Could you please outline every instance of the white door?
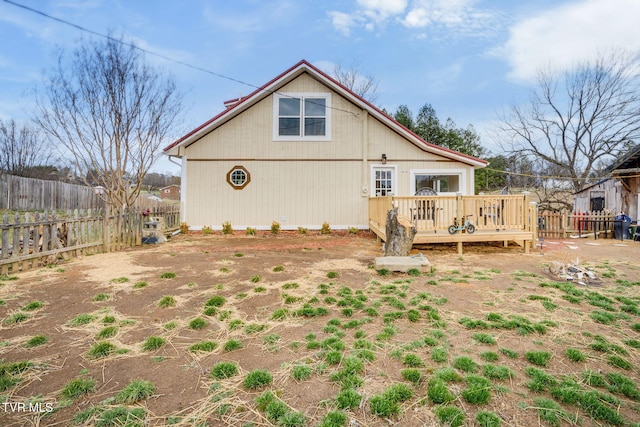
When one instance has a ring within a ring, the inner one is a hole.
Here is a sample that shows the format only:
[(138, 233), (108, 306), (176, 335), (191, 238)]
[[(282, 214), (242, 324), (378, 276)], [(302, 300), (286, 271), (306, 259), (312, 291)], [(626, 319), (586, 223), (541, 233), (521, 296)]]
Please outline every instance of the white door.
[(392, 195), (396, 194), (395, 188), (396, 186), (395, 167), (382, 167), (374, 166), (372, 169), (372, 182), (373, 194), (371, 195), (378, 197)]

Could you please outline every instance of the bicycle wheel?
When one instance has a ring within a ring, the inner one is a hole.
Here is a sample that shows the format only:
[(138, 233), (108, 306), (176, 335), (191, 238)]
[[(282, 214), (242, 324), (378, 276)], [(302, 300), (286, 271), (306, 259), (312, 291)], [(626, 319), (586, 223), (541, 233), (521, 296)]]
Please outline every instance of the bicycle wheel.
[(456, 234), (457, 230), (455, 226), (453, 225), (452, 225), (448, 227), (448, 230), (449, 234)]
[(467, 233), (470, 234), (474, 233), (475, 231), (476, 230), (474, 225), (472, 224), (468, 224), (466, 228)]

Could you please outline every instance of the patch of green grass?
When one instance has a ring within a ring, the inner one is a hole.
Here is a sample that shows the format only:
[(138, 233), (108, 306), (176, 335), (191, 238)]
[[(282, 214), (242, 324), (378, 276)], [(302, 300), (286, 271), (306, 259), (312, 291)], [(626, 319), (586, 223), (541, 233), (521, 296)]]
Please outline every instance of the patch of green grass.
[(468, 373), (474, 373), (478, 372), (479, 366), (474, 360), (467, 356), (463, 356), (453, 359), (453, 367), (463, 372)]
[(561, 425), (561, 421), (564, 419), (568, 421), (570, 420), (567, 414), (557, 402), (547, 398), (542, 397), (534, 399), (534, 406), (537, 410), (539, 418), (552, 426), (557, 427)]
[(218, 346), (216, 342), (208, 340), (204, 341), (203, 341), (195, 343), (189, 347), (189, 351), (192, 352), (210, 352), (215, 350)]
[(259, 324), (251, 323), (253, 324), (246, 325), (244, 328), (244, 332), (247, 334), (255, 334), (263, 331), (267, 328), (267, 324)]
[(476, 375), (469, 375), (464, 379), (468, 387), (462, 391), (461, 395), (469, 404), (487, 404), (491, 396), (491, 383), (487, 378)]
[(454, 400), (455, 396), (449, 389), (446, 382), (441, 378), (434, 376), (428, 381), (427, 388), (427, 398), (433, 403), (438, 405), (450, 402)]
[(67, 399), (74, 400), (76, 398), (94, 391), (96, 386), (96, 381), (92, 378), (76, 378), (66, 383), (61, 392), (62, 396)]
[(21, 307), (21, 310), (26, 311), (34, 311), (44, 307), (44, 303), (43, 303), (39, 301), (33, 301)]
[(211, 368), (210, 376), (215, 379), (225, 379), (237, 375), (239, 371), (237, 365), (233, 362), (218, 362)]
[(395, 384), (385, 389), (380, 395), (375, 395), (369, 400), (372, 414), (382, 417), (387, 417), (399, 414), (400, 410), (399, 403), (403, 402), (409, 399), (413, 396), (413, 390), (405, 384)]
[(626, 370), (630, 370), (634, 367), (633, 366), (630, 362), (623, 358), (617, 355), (610, 355), (607, 359), (607, 363), (612, 366), (622, 369)]
[(551, 387), (556, 385), (557, 381), (554, 377), (539, 369), (532, 367), (525, 368), (525, 373), (530, 377), (530, 381), (527, 382), (526, 385), (531, 391), (537, 392), (541, 392), (547, 390)]
[(242, 348), (243, 346), (242, 342), (239, 341), (234, 339), (230, 339), (223, 345), (223, 349), (225, 352), (229, 352)]
[(176, 273), (172, 272), (163, 272), (160, 276), (160, 278), (165, 279), (172, 279), (176, 277)]
[(116, 320), (115, 316), (109, 315), (105, 315), (107, 316), (104, 316), (101, 322), (106, 325), (113, 324), (117, 321)]
[(74, 318), (69, 321), (68, 324), (75, 327), (78, 326), (82, 326), (90, 323), (94, 321), (96, 317), (96, 316), (88, 314), (80, 314)]
[(614, 372), (606, 373), (607, 386), (607, 390), (612, 393), (622, 395), (626, 397), (635, 401), (640, 401), (640, 392), (636, 384), (633, 380), (626, 376), (622, 374)]
[(552, 356), (550, 352), (544, 351), (529, 351), (525, 353), (525, 358), (528, 362), (538, 366), (547, 367), (548, 363)]
[(163, 328), (167, 330), (171, 330), (175, 329), (178, 325), (176, 321), (169, 321), (163, 325)]
[(93, 345), (90, 349), (87, 354), (89, 358), (95, 359), (102, 358), (106, 357), (114, 353), (116, 349), (115, 345), (107, 341), (102, 341)]
[(574, 362), (582, 362), (586, 360), (587, 356), (581, 351), (577, 349), (573, 348), (567, 348), (565, 352), (565, 356), (570, 360)]
[(109, 294), (102, 293), (98, 293), (98, 294), (94, 296), (93, 301), (99, 302), (108, 300), (111, 298)]
[(478, 411), (476, 415), (476, 422), (479, 427), (501, 427), (501, 418), (496, 414), (492, 412), (484, 411)]
[(133, 286), (134, 289), (140, 289), (148, 286), (148, 282), (144, 281), (137, 281)]
[(122, 404), (132, 404), (152, 396), (156, 390), (155, 386), (152, 382), (144, 380), (133, 380), (122, 390), (115, 396), (115, 402)]
[(114, 427), (118, 426), (135, 427), (142, 427), (145, 425), (146, 411), (145, 409), (138, 407), (131, 408), (123, 406), (117, 406), (105, 410), (101, 412), (99, 417), (95, 423), (95, 427)]
[(330, 279), (338, 278), (339, 277), (339, 273), (334, 271), (329, 271), (326, 276)]
[(142, 349), (145, 351), (152, 351), (158, 349), (163, 346), (166, 342), (167, 341), (163, 338), (158, 336), (151, 336), (146, 339), (142, 345)]
[(594, 387), (606, 387), (607, 383), (604, 376), (597, 372), (590, 370), (584, 370), (581, 375), (581, 377), (585, 384)]
[(172, 296), (166, 295), (161, 298), (158, 303), (158, 306), (164, 308), (172, 307), (176, 305), (176, 299)]
[(329, 411), (323, 418), (320, 423), (318, 427), (346, 427), (348, 420), (347, 414), (341, 411)]
[(218, 295), (208, 299), (205, 303), (206, 308), (207, 307), (221, 307), (225, 304), (226, 300), (224, 297)]
[(465, 420), (464, 412), (460, 409), (454, 406), (448, 405), (443, 406), (439, 406), (433, 409), (434, 412), (439, 421), (442, 426), (453, 427), (459, 427), (463, 425)]
[(200, 317), (196, 317), (189, 322), (189, 327), (190, 329), (199, 330), (205, 328), (207, 325), (207, 321), (204, 319)]
[(272, 270), (274, 272), (281, 272), (285, 270), (285, 267), (281, 265), (277, 265), (279, 266), (275, 266)]
[(30, 319), (30, 315), (25, 313), (20, 312), (16, 312), (11, 314), (4, 319), (2, 323), (5, 325), (11, 325), (23, 322), (29, 319)]
[(259, 275), (255, 275), (250, 278), (250, 282), (255, 283), (257, 283), (261, 281), (262, 277)]
[(271, 373), (265, 370), (259, 369), (255, 369), (247, 374), (243, 382), (244, 387), (250, 389), (255, 389), (260, 388), (269, 384), (273, 381), (273, 377)]
[(120, 278), (115, 278), (110, 280), (110, 283), (120, 284), (121, 283), (125, 283), (129, 281), (130, 280), (126, 277), (118, 277)]
[(478, 332), (472, 335), (471, 338), (473, 338), (473, 340), (483, 344), (494, 344), (496, 343), (496, 339), (491, 335)]
[(430, 355), (432, 360), (438, 363), (443, 363), (447, 361), (448, 359), (448, 353), (445, 347), (438, 347), (437, 348), (433, 348)]
[(335, 400), (336, 406), (340, 409), (347, 410), (354, 409), (358, 408), (363, 397), (352, 388), (346, 388), (336, 395)]
[(403, 369), (401, 372), (402, 378), (408, 381), (409, 381), (415, 385), (417, 385), (421, 382), (423, 377), (421, 372), (417, 369), (409, 368), (411, 369)]
[(296, 380), (298, 381), (302, 381), (307, 379), (310, 378), (313, 372), (313, 368), (311, 366), (304, 364), (299, 364), (301, 365), (296, 365), (292, 370), (291, 376)]
[(495, 362), (499, 359), (499, 355), (495, 352), (487, 351), (488, 352), (483, 352), (479, 354), (479, 356), (483, 361), (490, 362)]
[(425, 366), (425, 364), (422, 358), (418, 355), (414, 353), (407, 353), (403, 358), (403, 364), (408, 367), (413, 368), (421, 367)]
[(596, 310), (590, 314), (591, 319), (598, 323), (606, 325), (610, 325), (616, 322), (618, 316), (609, 312), (600, 310)]
[(26, 349), (27, 348), (31, 348), (46, 344), (49, 340), (46, 336), (42, 335), (36, 335), (28, 340), (25, 344)]
[(513, 378), (514, 375), (510, 368), (506, 366), (500, 366), (492, 364), (487, 364), (482, 367), (483, 375), (488, 378), (492, 380), (499, 380), (503, 381), (508, 379)]

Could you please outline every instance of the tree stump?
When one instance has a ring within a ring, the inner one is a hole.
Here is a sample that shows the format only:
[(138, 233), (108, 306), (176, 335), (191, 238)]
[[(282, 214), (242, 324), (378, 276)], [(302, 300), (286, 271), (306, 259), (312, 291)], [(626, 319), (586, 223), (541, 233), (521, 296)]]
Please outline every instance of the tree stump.
[(417, 229), (410, 219), (402, 215), (398, 215), (398, 209), (394, 208), (388, 212), (386, 222), (386, 238), (384, 256), (408, 256), (409, 253), (412, 247), (414, 238), (417, 232)]

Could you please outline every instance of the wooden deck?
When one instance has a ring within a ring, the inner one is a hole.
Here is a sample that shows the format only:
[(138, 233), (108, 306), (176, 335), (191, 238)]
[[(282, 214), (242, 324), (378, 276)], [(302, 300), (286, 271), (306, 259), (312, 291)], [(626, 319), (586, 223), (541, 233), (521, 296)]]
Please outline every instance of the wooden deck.
[[(385, 225), (387, 212), (393, 207), (398, 207), (398, 213), (412, 219), (418, 230), (414, 240), (414, 244), (456, 243), (458, 254), (463, 252), (463, 242), (503, 242), (506, 247), (510, 241), (524, 248), (527, 254), (537, 238), (537, 208), (535, 203), (529, 203), (528, 195), (510, 196), (459, 196), (395, 197), (371, 198), (369, 208), (370, 228), (381, 240), (386, 241)], [(459, 232), (453, 235), (449, 234), (446, 228), (453, 223), (453, 218), (470, 215), (476, 227), (476, 233)]]

